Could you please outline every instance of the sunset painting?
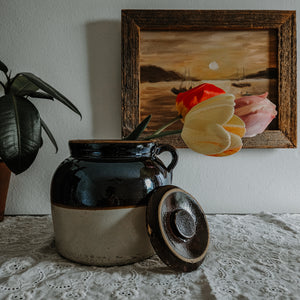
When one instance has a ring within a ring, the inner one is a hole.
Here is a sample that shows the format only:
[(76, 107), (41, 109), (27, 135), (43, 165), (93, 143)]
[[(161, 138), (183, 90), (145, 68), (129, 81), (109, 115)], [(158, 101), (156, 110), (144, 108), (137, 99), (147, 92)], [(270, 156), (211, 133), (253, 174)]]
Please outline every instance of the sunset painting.
[[(237, 98), (245, 95), (269, 93), (268, 98), (277, 105), (277, 37), (275, 31), (267, 30), (253, 31), (142, 31), (140, 35), (140, 120), (152, 113), (152, 119), (147, 130), (151, 132), (178, 115), (175, 106), (176, 94), (205, 82), (213, 84), (232, 94)], [(179, 121), (169, 129), (178, 129), (182, 126)]]

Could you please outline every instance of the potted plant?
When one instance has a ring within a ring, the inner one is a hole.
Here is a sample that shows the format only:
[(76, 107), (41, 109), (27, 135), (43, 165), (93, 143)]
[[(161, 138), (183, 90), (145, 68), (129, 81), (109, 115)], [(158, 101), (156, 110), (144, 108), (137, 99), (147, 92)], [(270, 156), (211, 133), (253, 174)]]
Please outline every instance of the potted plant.
[(65, 105), (81, 117), (81, 112), (63, 95), (47, 83), (33, 74), (25, 72), (17, 74), (13, 77), (5, 64), (0, 60), (0, 70), (4, 75), (5, 81), (0, 81), (3, 91), (0, 97), (0, 222), (3, 218), (7, 192), (10, 176), (10, 172), (20, 174), (29, 168), (35, 159), (39, 150), (43, 144), (42, 139), (42, 128), (53, 144), (57, 152), (58, 149), (57, 144), (51, 132), (45, 123), (41, 118), (38, 110), (30, 100), (36, 98), (52, 100), (56, 99)]

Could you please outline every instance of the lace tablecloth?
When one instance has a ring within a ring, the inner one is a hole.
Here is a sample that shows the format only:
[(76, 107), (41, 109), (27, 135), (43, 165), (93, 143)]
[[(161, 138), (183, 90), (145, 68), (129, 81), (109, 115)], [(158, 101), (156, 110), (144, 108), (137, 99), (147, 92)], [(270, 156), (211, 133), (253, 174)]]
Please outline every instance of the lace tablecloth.
[(136, 264), (119, 267), (106, 268), (86, 266), (70, 262), (56, 253), (51, 218), (50, 216), (36, 217), (29, 216), (15, 217), (6, 217), (4, 222), (0, 223), (0, 299), (186, 299), (300, 299), (300, 215), (290, 214), (279, 215), (267, 214), (258, 215), (218, 215), (208, 216), (211, 238), (208, 254), (204, 262), (198, 270), (188, 274), (179, 274), (172, 271), (165, 266), (157, 256)]

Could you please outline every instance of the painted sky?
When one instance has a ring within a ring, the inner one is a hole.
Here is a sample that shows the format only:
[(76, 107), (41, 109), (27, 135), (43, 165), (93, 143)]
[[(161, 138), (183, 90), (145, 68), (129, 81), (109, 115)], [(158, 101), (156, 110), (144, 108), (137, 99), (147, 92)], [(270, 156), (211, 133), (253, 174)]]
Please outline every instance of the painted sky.
[(140, 65), (156, 65), (168, 71), (171, 70), (203, 80), (234, 79), (238, 79), (245, 75), (252, 74), (270, 68), (277, 68), (277, 49), (276, 32), (266, 30), (258, 31), (250, 31), (185, 31), (141, 31), (140, 40)]

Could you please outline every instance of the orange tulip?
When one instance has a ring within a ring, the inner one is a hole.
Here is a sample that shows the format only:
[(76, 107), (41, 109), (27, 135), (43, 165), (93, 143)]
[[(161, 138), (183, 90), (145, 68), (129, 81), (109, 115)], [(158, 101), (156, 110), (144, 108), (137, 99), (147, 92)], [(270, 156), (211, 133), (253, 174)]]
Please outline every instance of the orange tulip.
[(177, 110), (182, 117), (184, 119), (187, 113), (196, 105), (210, 98), (221, 94), (225, 94), (225, 91), (213, 85), (208, 83), (205, 83), (200, 85), (185, 92), (181, 93), (178, 94), (176, 100), (176, 106)]

